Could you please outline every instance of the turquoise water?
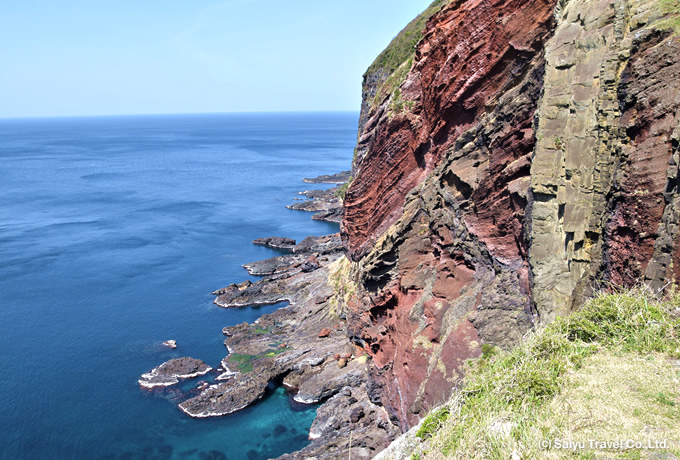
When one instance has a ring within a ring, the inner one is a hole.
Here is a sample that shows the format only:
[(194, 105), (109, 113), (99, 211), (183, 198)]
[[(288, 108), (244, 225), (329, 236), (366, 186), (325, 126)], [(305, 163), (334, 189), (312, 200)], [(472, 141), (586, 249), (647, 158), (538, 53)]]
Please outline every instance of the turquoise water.
[[(342, 171), (350, 165), (356, 133), (357, 114), (349, 113), (110, 117), (55, 119), (0, 120), (0, 408), (0, 458), (196, 458), (265, 459), (304, 447), (316, 407), (295, 405), (282, 388), (272, 388), (265, 400), (232, 416), (194, 421), (175, 406), (201, 378), (172, 390), (146, 393), (137, 386), (138, 375), (171, 358), (190, 355), (216, 367), (226, 354), (221, 328), (254, 319), (278, 306), (224, 310), (213, 305), (211, 291), (250, 277), (240, 264), (276, 255), (276, 251), (249, 243), (253, 238), (269, 236), (305, 237), (338, 231), (337, 224), (312, 221), (308, 213), (286, 210), (301, 189), (319, 187), (301, 183), (301, 178)], [(159, 346), (166, 339), (178, 340), (176, 351)]]

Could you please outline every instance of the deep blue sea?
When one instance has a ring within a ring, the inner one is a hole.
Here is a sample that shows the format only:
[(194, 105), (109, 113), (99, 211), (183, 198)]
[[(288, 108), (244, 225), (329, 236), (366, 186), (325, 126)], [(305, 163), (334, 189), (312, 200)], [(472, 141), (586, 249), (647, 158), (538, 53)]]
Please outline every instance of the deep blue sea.
[[(311, 214), (286, 209), (303, 189), (322, 187), (301, 183), (302, 178), (348, 170), (356, 137), (357, 113), (311, 113), (303, 114), (242, 114), (109, 117), (0, 120), (0, 459), (193, 458), (265, 459), (305, 447), (316, 407), (295, 406), (282, 388), (273, 389), (263, 401), (229, 417), (194, 420), (176, 408), (180, 391), (145, 392), (136, 384), (139, 375), (173, 357), (192, 356), (216, 368), (226, 353), (221, 328), (257, 318), (278, 306), (224, 310), (213, 305), (211, 291), (250, 277), (240, 264), (278, 255), (274, 250), (250, 244), (256, 237), (283, 236), (299, 239), (338, 231), (338, 225), (310, 220)], [(179, 342), (176, 351), (162, 347), (159, 343), (172, 338)], [(201, 378), (179, 387), (189, 391)]]

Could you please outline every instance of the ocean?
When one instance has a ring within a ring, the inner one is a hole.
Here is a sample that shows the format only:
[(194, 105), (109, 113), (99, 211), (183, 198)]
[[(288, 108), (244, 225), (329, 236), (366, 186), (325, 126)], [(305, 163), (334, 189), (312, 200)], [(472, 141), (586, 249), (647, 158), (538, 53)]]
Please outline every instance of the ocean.
[[(240, 265), (280, 254), (275, 250), (251, 244), (254, 238), (273, 236), (301, 238), (337, 232), (338, 224), (312, 221), (310, 213), (285, 209), (303, 190), (328, 186), (304, 184), (300, 179), (349, 169), (356, 137), (357, 113), (295, 113), (287, 114), (221, 114), (0, 120), (0, 417), (0, 458), (119, 459), (266, 459), (303, 448), (317, 407), (296, 405), (282, 388), (271, 388), (266, 397), (254, 406), (227, 417), (196, 420), (184, 415), (176, 405), (202, 378), (190, 380), (173, 390), (150, 392), (139, 389), (139, 375), (172, 358), (191, 355), (216, 368), (227, 353), (221, 328), (256, 319), (282, 305), (224, 310), (214, 305), (211, 291), (251, 277)], [(167, 339), (177, 340), (178, 348), (172, 351), (160, 344)]]

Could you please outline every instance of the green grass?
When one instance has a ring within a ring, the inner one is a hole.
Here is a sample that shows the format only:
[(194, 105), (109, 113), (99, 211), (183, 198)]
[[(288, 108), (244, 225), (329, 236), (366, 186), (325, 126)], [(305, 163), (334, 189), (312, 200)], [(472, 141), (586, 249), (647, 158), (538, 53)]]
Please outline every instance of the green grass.
[(266, 358), (272, 358), (277, 356), (289, 350), (290, 349), (286, 346), (280, 346), (282, 342), (277, 342), (273, 344), (269, 344), (274, 348), (271, 348), (265, 352), (258, 356), (260, 356)]
[(423, 35), (422, 33), (429, 18), (441, 9), (444, 5), (448, 3), (448, 0), (435, 0), (427, 9), (408, 24), (377, 57), (367, 70), (364, 75), (372, 74), (382, 69), (390, 74), (396, 70), (399, 66), (410, 58), (415, 54), (415, 45), (419, 42)]
[(274, 328), (270, 326), (265, 328), (263, 328), (255, 323), (252, 327), (252, 333), (255, 335), (265, 335), (271, 333), (273, 329)]
[(407, 76), (412, 66), (412, 59), (408, 59), (394, 72), (391, 74), (376, 93), (373, 101), (373, 105), (377, 105), (387, 96), (396, 92)]
[(427, 9), (408, 24), (390, 43), (378, 56), (365, 72), (364, 77), (378, 73), (387, 74), (387, 79), (378, 89), (372, 102), (373, 106), (377, 105), (387, 96), (393, 93), (404, 81), (412, 66), (417, 43), (422, 39), (424, 29), (428, 20), (451, 0), (434, 0)]
[[(663, 357), (679, 358), (680, 353), (680, 295), (673, 293), (666, 299), (658, 299), (647, 290), (642, 288), (610, 294), (600, 294), (571, 316), (561, 318), (529, 337), (512, 352), (497, 352), (487, 348), (484, 356), (469, 369), (463, 386), (447, 406), (428, 416), (417, 437), (434, 435), (430, 442), (430, 452), (423, 458), (510, 458), (514, 452), (525, 452), (520, 458), (548, 458), (547, 453), (538, 449), (538, 440), (557, 433), (558, 428), (570, 432), (564, 422), (565, 410), (549, 409), (558, 399), (566, 405), (578, 395), (576, 407), (595, 405), (593, 411), (607, 413), (601, 400), (615, 394), (627, 395), (628, 388), (623, 388), (618, 383), (633, 375), (656, 369), (649, 377), (630, 384), (633, 396), (621, 396), (622, 400), (643, 401), (637, 406), (632, 403), (620, 403), (622, 407), (637, 407), (641, 417), (649, 417), (648, 424), (669, 424), (668, 420), (676, 420), (671, 425), (680, 426), (680, 420), (676, 419), (678, 399), (677, 382), (658, 389), (654, 375), (669, 374), (669, 382), (678, 376)], [(585, 363), (591, 373), (589, 378), (577, 379)], [(618, 413), (607, 426), (616, 425), (625, 416)], [(579, 452), (577, 458), (594, 458), (589, 452)], [(601, 385), (587, 389), (588, 383), (602, 379)], [(622, 428), (614, 434), (630, 432)], [(569, 384), (571, 377), (580, 384)], [(639, 421), (625, 425), (630, 429)], [(588, 421), (592, 418), (586, 414), (582, 417)], [(659, 406), (655, 413), (651, 406)]]
[(237, 353), (233, 353), (228, 356), (228, 361), (233, 363), (237, 365), (238, 370), (242, 373), (250, 373), (253, 369), (253, 362), (257, 357), (256, 355), (242, 354)]
[(269, 345), (271, 348), (266, 351), (256, 355), (235, 353), (228, 355), (227, 360), (231, 363), (235, 364), (238, 370), (242, 373), (248, 373), (253, 371), (254, 367), (254, 362), (259, 359), (266, 358), (273, 358), (291, 349), (287, 347), (278, 347), (282, 342), (276, 342)]
[(680, 34), (680, 2), (677, 0), (657, 0), (657, 4), (664, 15), (668, 15), (668, 17), (655, 25), (655, 28), (660, 29), (670, 29), (674, 30), (675, 34)]
[(439, 430), (442, 425), (448, 418), (450, 414), (450, 407), (444, 406), (427, 415), (420, 428), (416, 431), (416, 436), (421, 439), (424, 440), (432, 436), (435, 432)]
[[(353, 178), (351, 177), (350, 177), (347, 182), (340, 186), (338, 190), (334, 194), (339, 198), (344, 201), (347, 191), (352, 182)], [(355, 149), (355, 156), (356, 154), (356, 147)]]

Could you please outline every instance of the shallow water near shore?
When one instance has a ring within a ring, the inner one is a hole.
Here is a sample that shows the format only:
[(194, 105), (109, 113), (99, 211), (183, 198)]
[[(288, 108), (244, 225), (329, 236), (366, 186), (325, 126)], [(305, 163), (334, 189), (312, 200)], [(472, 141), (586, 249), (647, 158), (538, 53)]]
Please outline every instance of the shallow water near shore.
[[(356, 137), (357, 113), (301, 113), (151, 116), (0, 120), (0, 353), (0, 437), (3, 447), (2, 458), (196, 458), (265, 459), (305, 447), (316, 407), (293, 404), (283, 388), (273, 388), (261, 402), (236, 414), (222, 418), (194, 420), (179, 411), (174, 391), (147, 392), (139, 389), (138, 376), (172, 357), (192, 356), (216, 368), (226, 353), (222, 327), (251, 321), (279, 306), (225, 310), (212, 305), (211, 291), (251, 277), (240, 265), (280, 254), (275, 250), (250, 244), (253, 238), (279, 235), (299, 239), (338, 231), (338, 224), (312, 221), (310, 213), (285, 209), (305, 189), (327, 187), (302, 183), (302, 178), (348, 170)], [(159, 345), (167, 339), (176, 339), (179, 347), (173, 351)]]

